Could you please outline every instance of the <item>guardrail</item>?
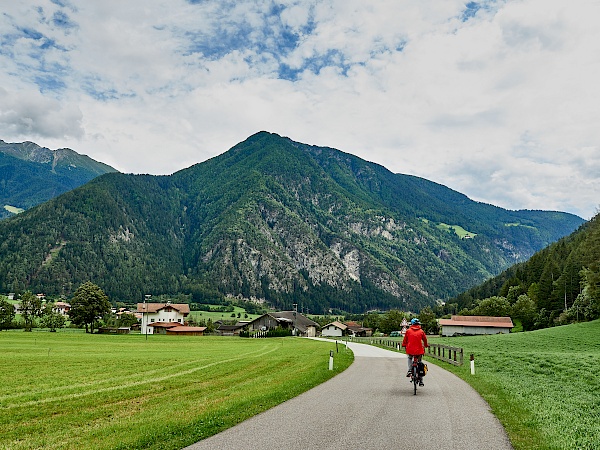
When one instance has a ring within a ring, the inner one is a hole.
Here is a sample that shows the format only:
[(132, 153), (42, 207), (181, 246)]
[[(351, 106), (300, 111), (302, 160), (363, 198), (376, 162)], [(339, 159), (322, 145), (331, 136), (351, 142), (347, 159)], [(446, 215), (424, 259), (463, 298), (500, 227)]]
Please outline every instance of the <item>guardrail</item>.
[(427, 355), (432, 357), (449, 363), (458, 366), (463, 365), (463, 349), (458, 347), (453, 347), (440, 344), (429, 344), (429, 346), (427, 349)]

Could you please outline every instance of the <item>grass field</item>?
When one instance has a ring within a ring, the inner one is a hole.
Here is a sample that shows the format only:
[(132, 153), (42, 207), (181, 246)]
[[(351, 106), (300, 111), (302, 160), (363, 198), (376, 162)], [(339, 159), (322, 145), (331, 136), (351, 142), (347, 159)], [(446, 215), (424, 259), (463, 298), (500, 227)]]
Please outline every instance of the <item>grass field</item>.
[(468, 238), (472, 238), (476, 236), (477, 235), (466, 230), (462, 227), (458, 225), (450, 225), (443, 223), (441, 223), (436, 226), (439, 228), (448, 231), (453, 231), (462, 239), (466, 237)]
[(16, 207), (9, 205), (4, 205), (4, 209), (12, 213), (16, 214), (20, 213), (24, 211), (24, 209)]
[(344, 351), (335, 354), (334, 371), (328, 371), (329, 349), (335, 349), (334, 343), (295, 338), (248, 339), (229, 337), (152, 336), (146, 341), (143, 335), (92, 335), (81, 333), (0, 331), (0, 347), (2, 351), (2, 371), (0, 387), (0, 449), (178, 449), (216, 433), (303, 392), (345, 369), (352, 362), (352, 353)]
[[(433, 342), (464, 348), (466, 363), (461, 368), (431, 360), (455, 373), (470, 383), (487, 401), (508, 432), (515, 450), (561, 450), (566, 449), (589, 450), (600, 449), (600, 320), (588, 323), (576, 324), (531, 332), (489, 336), (446, 338), (436, 338)], [(471, 375), (468, 358), (471, 353), (475, 355), (475, 375)]]
[[(238, 306), (234, 306), (234, 311), (232, 312), (201, 311), (191, 311), (190, 314), (196, 321), (204, 320), (206, 321), (210, 318), (214, 322), (218, 320), (234, 321), (243, 320), (252, 320), (261, 316), (261, 314), (246, 314), (246, 310)], [(233, 313), (235, 317), (231, 317)], [(240, 314), (239, 318), (236, 316)], [(217, 304), (212, 306), (218, 306)], [(244, 317), (246, 315), (249, 317)]]

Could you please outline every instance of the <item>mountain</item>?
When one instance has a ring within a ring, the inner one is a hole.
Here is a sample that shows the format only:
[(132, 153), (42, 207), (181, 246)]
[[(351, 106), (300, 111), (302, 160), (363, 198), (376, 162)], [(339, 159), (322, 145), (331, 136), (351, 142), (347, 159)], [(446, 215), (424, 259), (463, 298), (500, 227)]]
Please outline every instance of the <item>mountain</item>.
[(510, 267), (497, 276), (491, 278), (456, 297), (451, 301), (457, 303), (456, 309), (473, 308), (479, 300), (495, 296), (510, 297), (514, 300), (518, 295), (526, 294), (533, 300), (538, 314), (537, 327), (551, 326), (565, 310), (575, 307), (576, 311), (572, 311), (575, 320), (594, 319), (600, 316), (600, 216), (597, 215), (574, 232), (536, 253), (526, 261)]
[(114, 168), (68, 149), (50, 150), (31, 142), (17, 143), (6, 143), (0, 139), (0, 219), (8, 217), (19, 211), (28, 209), (86, 183), (97, 176), (111, 172), (117, 172)]
[(146, 294), (190, 294), (197, 302), (224, 295), (265, 302), (280, 308), (290, 308), (294, 302), (317, 314), (332, 309), (358, 312), (378, 308), (399, 308), (415, 310), (464, 291), (576, 229), (584, 220), (568, 213), (532, 211), (510, 211), (473, 201), (443, 186), (416, 177), (392, 173), (385, 168), (334, 149), (302, 144), (262, 131), (217, 157), (167, 176), (107, 174), (0, 224), (0, 287), (17, 292), (26, 288), (51, 294), (71, 294), (81, 282), (90, 280), (102, 287), (113, 300), (138, 301)]

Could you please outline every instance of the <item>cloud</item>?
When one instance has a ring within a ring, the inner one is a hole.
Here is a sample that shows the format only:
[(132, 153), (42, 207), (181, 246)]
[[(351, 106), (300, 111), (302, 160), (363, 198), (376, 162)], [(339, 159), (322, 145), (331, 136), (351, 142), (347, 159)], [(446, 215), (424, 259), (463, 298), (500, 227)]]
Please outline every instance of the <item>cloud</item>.
[(28, 139), (37, 137), (48, 138), (81, 138), (85, 134), (82, 125), (82, 113), (76, 105), (70, 104), (63, 104), (56, 100), (49, 99), (38, 93), (32, 92), (17, 94), (8, 92), (0, 87), (0, 134), (7, 136), (20, 137)]
[(409, 1), (303, 0), (186, 1), (182, 0), (108, 0), (72, 5), (65, 0), (26, 0), (5, 5), (0, 21), (0, 97), (0, 139), (39, 139), (41, 145), (76, 149), (127, 172), (170, 173), (223, 152), (256, 131), (269, 130), (306, 143), (335, 147), (383, 165), (393, 171), (418, 175), (445, 184), (478, 200), (513, 208), (568, 210), (590, 218), (597, 206), (600, 130), (595, 122), (600, 112), (600, 31), (596, 25), (600, 4), (579, 0), (566, 4), (558, 0)]

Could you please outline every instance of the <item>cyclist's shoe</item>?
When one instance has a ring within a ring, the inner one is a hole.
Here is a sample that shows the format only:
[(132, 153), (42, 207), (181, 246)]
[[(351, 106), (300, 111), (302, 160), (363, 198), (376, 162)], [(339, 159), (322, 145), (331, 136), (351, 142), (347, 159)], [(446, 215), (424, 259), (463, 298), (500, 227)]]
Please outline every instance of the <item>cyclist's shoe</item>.
[(406, 375), (406, 377), (411, 377), (412, 373), (412, 372), (413, 371), (409, 370)]
[(419, 385), (420, 387), (424, 386), (424, 384), (422, 380), (419, 381)]

